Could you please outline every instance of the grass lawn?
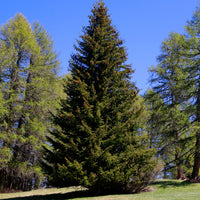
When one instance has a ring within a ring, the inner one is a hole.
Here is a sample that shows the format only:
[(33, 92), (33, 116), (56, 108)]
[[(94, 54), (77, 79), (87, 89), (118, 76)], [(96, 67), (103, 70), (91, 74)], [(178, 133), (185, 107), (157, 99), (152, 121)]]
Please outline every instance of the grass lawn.
[(156, 182), (150, 186), (151, 192), (145, 192), (138, 194), (116, 195), (99, 196), (91, 197), (83, 188), (79, 187), (73, 187), (57, 189), (44, 189), (27, 192), (23, 192), (6, 194), (0, 194), (0, 199), (21, 200), (64, 200), (70, 199), (77, 200), (87, 200), (85, 199), (94, 200), (200, 200), (200, 184), (193, 183), (189, 183), (184, 181), (170, 180), (161, 180)]

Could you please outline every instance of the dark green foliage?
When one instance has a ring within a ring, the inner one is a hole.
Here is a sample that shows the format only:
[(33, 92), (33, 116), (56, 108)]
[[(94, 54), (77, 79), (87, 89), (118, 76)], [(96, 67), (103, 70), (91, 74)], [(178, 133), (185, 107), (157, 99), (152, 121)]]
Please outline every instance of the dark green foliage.
[(122, 40), (119, 39), (119, 35), (112, 25), (103, 2), (101, 1), (95, 5), (89, 18), (89, 25), (83, 29), (83, 34), (75, 47), (76, 53), (72, 55), (70, 62), (71, 76), (65, 83), (65, 91), (67, 98), (62, 101), (58, 114), (54, 118), (54, 123), (59, 127), (52, 131), (49, 140), (52, 145), (47, 151), (45, 164), (50, 185), (61, 186), (81, 185), (100, 193), (107, 192), (138, 192), (147, 185), (152, 177), (152, 171), (156, 163), (152, 160), (153, 150), (147, 148), (146, 136), (143, 131), (144, 104), (140, 98), (135, 84), (130, 81), (133, 71), (130, 66), (126, 65), (127, 55)]
[(17, 14), (14, 18), (9, 20), (6, 24), (1, 27), (0, 38), (0, 97), (1, 101), (0, 110), (0, 153), (1, 157), (0, 162), (0, 190), (30, 190), (39, 187), (43, 177), (39, 163), (41, 155), (42, 146), (45, 140), (45, 133), (51, 125), (49, 111), (54, 111), (58, 94), (58, 80), (56, 74), (58, 63), (56, 56), (53, 50), (52, 42), (47, 33), (39, 23), (35, 23), (32, 29), (26, 18), (21, 14)]

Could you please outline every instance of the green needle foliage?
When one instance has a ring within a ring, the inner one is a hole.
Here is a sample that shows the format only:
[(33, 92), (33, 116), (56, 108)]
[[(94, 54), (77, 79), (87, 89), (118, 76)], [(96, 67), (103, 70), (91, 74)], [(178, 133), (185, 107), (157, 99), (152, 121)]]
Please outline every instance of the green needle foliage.
[(173, 178), (183, 179), (185, 178), (183, 169), (182, 168), (185, 158), (186, 152), (190, 152), (189, 146), (189, 141), (188, 136), (190, 135), (189, 131), (190, 123), (189, 116), (187, 110), (187, 104), (186, 100), (187, 92), (191, 90), (187, 86), (188, 74), (186, 69), (187, 61), (182, 55), (185, 51), (184, 46), (186, 42), (186, 37), (176, 33), (171, 33), (169, 38), (165, 40), (162, 44), (162, 52), (158, 59), (159, 64), (157, 66), (150, 69), (151, 75), (151, 82), (153, 87), (153, 91), (149, 90), (146, 95), (147, 103), (149, 106), (150, 113), (149, 126), (149, 130), (151, 134), (151, 141), (156, 147), (157, 145), (158, 153), (162, 157), (166, 164), (166, 168), (165, 169), (169, 168), (168, 173), (172, 170), (169, 169), (174, 166), (176, 167), (177, 171), (175, 177), (172, 173)]
[(190, 109), (192, 118), (192, 122), (196, 128), (196, 138), (194, 154), (194, 163), (193, 167), (192, 178), (195, 179), (199, 178), (200, 158), (200, 105), (200, 56), (199, 58), (200, 52), (200, 34), (199, 36), (200, 28), (200, 5), (195, 11), (191, 21), (188, 22), (186, 28), (188, 39), (188, 43), (187, 47), (188, 51), (186, 55), (183, 55), (189, 60), (188, 63), (188, 68), (189, 78), (188, 87), (192, 88), (193, 89), (189, 94), (191, 105)]
[(0, 34), (0, 101), (0, 177), (0, 190), (29, 190), (38, 187), (43, 177), (39, 163), (41, 155), (42, 146), (45, 140), (45, 132), (47, 132), (47, 128), (51, 126), (49, 111), (54, 112), (59, 90), (58, 88), (59, 84), (57, 77), (58, 62), (52, 46), (52, 41), (43, 27), (36, 23), (32, 27), (22, 14), (18, 14), (1, 27)]
[[(170, 160), (174, 160), (174, 164), (177, 168), (178, 178), (184, 177), (183, 174), (179, 175), (181, 171), (180, 165), (184, 166), (189, 178), (199, 180), (200, 156), (200, 77), (200, 58), (199, 60), (200, 50), (199, 46), (200, 42), (200, 7), (197, 7), (191, 20), (187, 22), (186, 31), (186, 35), (181, 35), (176, 33), (170, 34), (170, 38), (164, 41), (162, 47), (162, 54), (158, 57), (159, 65), (151, 69), (152, 74), (151, 81), (153, 84), (153, 91), (149, 91), (147, 95), (147, 104), (149, 104), (150, 116), (149, 125), (150, 135), (153, 141), (157, 141), (153, 144), (157, 144), (158, 149), (166, 150), (163, 156), (162, 156), (166, 163), (170, 163)], [(174, 158), (170, 155), (174, 154)]]
[(119, 34), (112, 25), (104, 3), (101, 1), (96, 3), (89, 18), (89, 25), (83, 28), (83, 34), (75, 47), (76, 53), (73, 54), (70, 61), (71, 77), (65, 84), (65, 91), (67, 98), (62, 101), (58, 114), (54, 118), (54, 123), (59, 127), (52, 131), (49, 140), (52, 145), (50, 149), (46, 149), (45, 164), (48, 176), (49, 184), (56, 186), (82, 185), (98, 193), (109, 192), (138, 192), (147, 185), (152, 177), (152, 172), (156, 163), (152, 158), (154, 151), (147, 148), (146, 136), (143, 131), (144, 113), (144, 104), (140, 98), (135, 84), (130, 81), (133, 71), (129, 65), (125, 64), (127, 57), (123, 42), (119, 38)]

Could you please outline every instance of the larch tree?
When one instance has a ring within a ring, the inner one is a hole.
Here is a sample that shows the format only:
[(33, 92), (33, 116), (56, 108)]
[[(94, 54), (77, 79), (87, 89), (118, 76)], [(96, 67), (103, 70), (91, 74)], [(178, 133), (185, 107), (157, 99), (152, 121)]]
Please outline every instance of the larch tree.
[(187, 103), (186, 98), (187, 94), (187, 84), (188, 74), (186, 68), (186, 60), (182, 56), (183, 51), (185, 51), (183, 47), (186, 41), (185, 36), (175, 33), (171, 33), (169, 38), (164, 41), (162, 45), (162, 52), (158, 59), (159, 64), (157, 66), (150, 69), (151, 75), (152, 73), (151, 79), (152, 87), (153, 91), (149, 91), (146, 95), (147, 102), (151, 108), (150, 119), (149, 123), (150, 129), (154, 134), (154, 138), (156, 138), (156, 143), (159, 153), (168, 166), (169, 167), (176, 166), (177, 172), (176, 178), (181, 179), (185, 178), (183, 171), (182, 166), (184, 160), (182, 155), (186, 155), (187, 149), (189, 153), (188, 144), (185, 139), (189, 136), (189, 132), (188, 132), (190, 125), (189, 115), (187, 111)]
[[(23, 15), (18, 13), (5, 24), (1, 27), (0, 34), (0, 80), (1, 84), (0, 89), (0, 97), (2, 101), (0, 106), (0, 153), (4, 155), (5, 159), (1, 156), (0, 167), (0, 186), (1, 190), (29, 190), (38, 187), (42, 180), (43, 176), (39, 162), (41, 155), (42, 146), (46, 139), (44, 134), (51, 125), (49, 111), (54, 112), (59, 92), (59, 84), (57, 76), (58, 62), (57, 57), (53, 49), (53, 44), (51, 39), (42, 26), (37, 23), (31, 26)], [(1, 112), (2, 105), (5, 112)]]
[(191, 114), (192, 122), (196, 127), (196, 138), (194, 154), (194, 163), (193, 167), (192, 178), (195, 179), (199, 178), (200, 158), (200, 131), (199, 127), (200, 123), (200, 47), (199, 49), (200, 41), (200, 5), (195, 11), (191, 21), (188, 22), (186, 28), (188, 40), (187, 52), (184, 56), (188, 60), (187, 70), (188, 68), (189, 78), (188, 87), (192, 88), (193, 90), (191, 91), (189, 96), (191, 104)]
[(144, 104), (138, 94), (138, 91), (134, 83), (130, 80), (133, 73), (132, 67), (126, 64), (127, 56), (122, 40), (119, 38), (119, 34), (112, 25), (107, 9), (102, 1), (98, 1), (95, 5), (89, 18), (89, 25), (83, 28), (83, 34), (75, 47), (75, 52), (71, 57), (70, 63), (71, 77), (65, 84), (65, 91), (67, 98), (62, 101), (58, 114), (54, 116), (54, 123), (59, 127), (52, 131), (49, 140), (52, 145), (45, 155), (46, 162), (45, 163), (48, 176), (49, 184), (56, 186), (61, 186), (82, 185), (89, 189), (99, 193), (108, 192), (138, 192), (147, 185), (152, 177), (152, 172), (156, 163), (152, 158), (154, 150), (147, 148), (146, 136), (143, 131), (143, 122)]

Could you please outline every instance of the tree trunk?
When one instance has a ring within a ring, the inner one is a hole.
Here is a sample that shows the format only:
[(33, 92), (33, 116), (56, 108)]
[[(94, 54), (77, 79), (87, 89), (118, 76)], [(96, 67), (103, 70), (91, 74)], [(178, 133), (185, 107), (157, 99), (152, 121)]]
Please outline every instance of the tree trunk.
[(200, 133), (197, 134), (195, 149), (194, 165), (193, 166), (192, 179), (198, 179), (199, 175), (200, 161), (200, 149), (199, 151), (200, 145)]
[(175, 151), (177, 151), (175, 155), (176, 162), (177, 172), (177, 179), (179, 179), (184, 180), (185, 178), (182, 168), (181, 164), (180, 163), (180, 159), (179, 161), (180, 157), (178, 150)]
[(180, 164), (177, 168), (177, 179), (183, 180), (187, 177), (185, 177), (181, 166)]
[(12, 189), (13, 181), (13, 170), (10, 174), (10, 178), (9, 187), (9, 191), (13, 190)]
[[(3, 169), (1, 169), (0, 172), (0, 189), (1, 189), (2, 189), (3, 185)], [(1, 190), (0, 191), (1, 193), (2, 191)]]
[[(192, 175), (192, 179), (198, 179), (199, 175), (200, 161), (200, 132), (197, 132), (196, 135), (196, 140), (195, 151), (194, 162)], [(196, 120), (198, 124), (197, 124), (199, 127), (200, 119), (200, 76), (199, 78), (199, 82), (197, 95), (196, 108)]]

